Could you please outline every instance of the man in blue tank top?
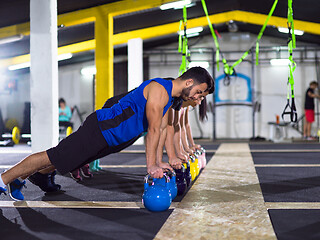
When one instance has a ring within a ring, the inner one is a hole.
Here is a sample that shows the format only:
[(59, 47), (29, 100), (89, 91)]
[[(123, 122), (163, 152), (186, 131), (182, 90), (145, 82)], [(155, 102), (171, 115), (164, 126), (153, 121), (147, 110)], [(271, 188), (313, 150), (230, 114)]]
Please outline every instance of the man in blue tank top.
[(121, 150), (131, 141), (136, 138), (143, 132), (147, 131), (146, 142), (146, 152), (147, 172), (154, 178), (163, 178), (164, 168), (171, 168), (169, 164), (163, 163), (157, 157), (157, 149), (163, 149), (165, 139), (165, 135), (161, 134), (166, 127), (168, 120), (168, 116), (167, 111), (172, 104), (173, 97), (181, 97), (184, 101), (191, 100), (196, 100), (202, 97), (205, 92), (214, 88), (214, 80), (206, 70), (200, 67), (195, 67), (190, 69), (176, 79), (170, 81), (159, 78), (149, 80), (141, 84), (138, 88), (126, 95), (110, 108), (101, 109), (89, 115), (81, 127), (76, 131), (60, 142), (57, 146), (42, 152), (32, 154), (27, 157), (16, 165), (0, 175), (0, 194), (6, 192), (6, 185), (8, 185), (9, 194), (15, 200), (23, 200), (23, 195), (18, 194), (18, 198), (11, 194), (20, 190), (25, 183), (24, 179), (40, 169), (46, 169), (50, 172), (56, 169), (62, 174), (67, 173), (84, 165), (96, 159)]

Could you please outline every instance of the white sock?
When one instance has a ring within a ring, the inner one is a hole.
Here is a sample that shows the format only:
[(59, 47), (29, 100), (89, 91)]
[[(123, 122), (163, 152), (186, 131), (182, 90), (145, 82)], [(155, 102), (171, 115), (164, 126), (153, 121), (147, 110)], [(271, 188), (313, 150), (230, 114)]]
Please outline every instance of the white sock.
[(3, 181), (1, 175), (3, 174), (0, 174), (0, 187), (5, 188), (6, 190), (6, 186)]

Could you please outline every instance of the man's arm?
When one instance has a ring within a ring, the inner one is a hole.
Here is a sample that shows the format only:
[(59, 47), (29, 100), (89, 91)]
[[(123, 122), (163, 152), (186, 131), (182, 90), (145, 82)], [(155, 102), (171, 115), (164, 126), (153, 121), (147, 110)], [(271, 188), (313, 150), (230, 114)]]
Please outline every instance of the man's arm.
[(177, 153), (177, 157), (181, 159), (182, 161), (186, 162), (188, 159), (188, 155), (184, 150), (181, 141), (180, 120), (179, 122), (180, 115), (180, 111), (184, 111), (182, 110), (178, 111), (175, 111), (174, 116), (174, 121), (173, 125), (174, 129), (174, 146)]
[(173, 125), (174, 119), (174, 111), (171, 107), (168, 111), (168, 123), (166, 129), (166, 135), (165, 146), (168, 157), (169, 158), (169, 162), (172, 167), (176, 169), (180, 169), (181, 167), (182, 162), (181, 161), (176, 155), (174, 145), (173, 139), (174, 137), (174, 129)]
[(320, 95), (313, 93), (310, 91), (308, 91), (308, 96), (312, 98), (320, 98)]
[(163, 169), (156, 165), (156, 151), (158, 147), (160, 138), (160, 130), (162, 119), (163, 110), (169, 99), (167, 92), (164, 87), (159, 84), (155, 82), (151, 82), (144, 90), (144, 95), (147, 100), (146, 107), (146, 115), (148, 122), (148, 133), (146, 137), (146, 150), (147, 170), (151, 177), (155, 178), (159, 178), (163, 177)]
[(189, 145), (187, 138), (187, 135), (185, 127), (185, 114), (186, 110), (184, 110), (181, 114), (180, 118), (181, 134), (181, 141), (183, 145), (184, 150), (189, 154), (193, 154), (193, 152)]
[(162, 161), (163, 157), (163, 147), (164, 147), (167, 136), (168, 114), (168, 110), (162, 120), (160, 131), (160, 138), (158, 147), (157, 151), (157, 155), (156, 162), (158, 166), (164, 169), (168, 169), (172, 171), (173, 171), (172, 167), (169, 164)]
[(189, 108), (188, 106), (185, 112), (185, 128), (187, 136), (187, 139), (189, 143), (189, 145), (192, 149), (194, 152), (196, 149), (200, 149), (202, 147), (199, 145), (194, 143), (193, 137), (192, 134), (191, 127), (189, 123), (188, 114), (189, 116)]

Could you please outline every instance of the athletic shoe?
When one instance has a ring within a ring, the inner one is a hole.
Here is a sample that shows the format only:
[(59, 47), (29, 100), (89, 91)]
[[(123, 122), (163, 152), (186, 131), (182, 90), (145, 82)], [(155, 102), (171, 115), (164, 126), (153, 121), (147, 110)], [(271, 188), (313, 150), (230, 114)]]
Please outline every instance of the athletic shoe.
[(100, 162), (100, 159), (98, 159), (94, 161), (95, 163), (95, 168), (99, 170), (98, 171), (103, 169), (99, 166)]
[(7, 185), (8, 189), (9, 195), (14, 201), (20, 201), (24, 200), (24, 197), (22, 193), (21, 192), (22, 187), (26, 187), (25, 186), (26, 181), (20, 181), (19, 179), (15, 179), (14, 181)]
[(42, 174), (38, 172), (36, 172), (36, 173), (30, 176), (29, 176), (28, 180), (35, 185), (39, 187), (42, 191), (47, 192), (55, 192), (59, 190), (60, 190), (61, 186), (56, 184), (53, 183), (55, 182), (52, 182), (51, 174)]
[(89, 168), (89, 164), (87, 164), (83, 166), (80, 168), (80, 171), (83, 177), (88, 178), (92, 178), (93, 176), (94, 175), (90, 172)]
[(61, 189), (61, 185), (55, 183), (55, 180), (56, 170), (54, 171), (50, 174), (49, 175), (50, 179), (51, 177), (51, 182), (53, 186), (55, 186), (59, 191)]
[(92, 161), (89, 165), (90, 171), (93, 172), (99, 171), (100, 170), (95, 167), (95, 164), (96, 166), (95, 162), (96, 161)]
[(4, 188), (0, 187), (0, 196), (3, 192), (4, 195), (8, 195), (6, 193), (7, 190)]
[(82, 181), (82, 177), (81, 177), (79, 169), (77, 169), (71, 172), (70, 173), (71, 177), (78, 182), (78, 181)]

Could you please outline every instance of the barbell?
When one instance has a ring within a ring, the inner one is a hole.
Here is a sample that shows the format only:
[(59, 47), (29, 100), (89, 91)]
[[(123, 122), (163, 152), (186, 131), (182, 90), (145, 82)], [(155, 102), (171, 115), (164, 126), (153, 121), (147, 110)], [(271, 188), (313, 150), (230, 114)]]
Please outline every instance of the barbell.
[[(11, 140), (15, 143), (13, 144), (17, 144), (19, 143), (21, 139), (31, 139), (31, 134), (21, 134), (19, 127), (15, 126), (12, 130), (12, 132), (10, 133), (6, 133), (2, 134), (2, 138), (5, 139), (13, 139)], [(73, 131), (72, 127), (70, 126), (68, 126), (66, 130), (66, 136), (70, 135)]]

